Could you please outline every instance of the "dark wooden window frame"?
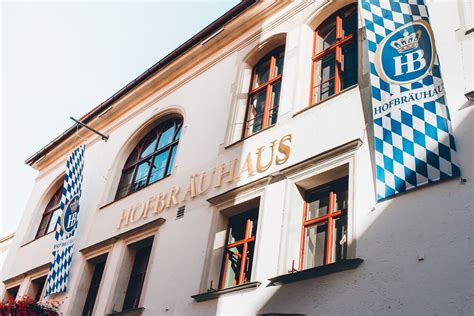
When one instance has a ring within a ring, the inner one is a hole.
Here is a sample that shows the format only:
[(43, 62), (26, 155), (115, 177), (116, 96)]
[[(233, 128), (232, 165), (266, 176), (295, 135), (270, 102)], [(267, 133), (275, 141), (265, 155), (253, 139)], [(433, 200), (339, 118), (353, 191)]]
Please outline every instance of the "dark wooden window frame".
[[(274, 49), (259, 60), (254, 66), (252, 70), (252, 76), (249, 89), (246, 112), (245, 115), (244, 127), (242, 133), (242, 138), (250, 136), (271, 126), (269, 123), (270, 119), (270, 112), (274, 111), (274, 109), (270, 108), (272, 101), (273, 86), (282, 81), (283, 70), (278, 76), (276, 72), (276, 63), (277, 59), (276, 56), (283, 51), (283, 61), (285, 57), (285, 45), (282, 45)], [(266, 89), (266, 95), (261, 129), (257, 131), (250, 133), (248, 131), (250, 121), (255, 121), (255, 118), (249, 119), (252, 98)], [(253, 87), (255, 83), (257, 67), (268, 59), (270, 59), (269, 68), (269, 76), (267, 81), (254, 88)]]
[[(219, 290), (226, 289), (225, 285), (226, 281), (225, 275), (227, 270), (230, 257), (228, 249), (235, 247), (243, 245), (243, 248), (241, 258), (241, 262), (239, 274), (239, 278), (234, 286), (238, 286), (245, 283), (245, 270), (246, 264), (243, 263), (246, 262), (248, 255), (247, 255), (249, 244), (253, 242), (255, 247), (256, 235), (252, 236), (252, 229), (258, 220), (258, 209), (252, 209), (236, 215), (229, 218), (229, 222), (226, 235), (226, 246), (225, 246), (219, 285)], [(232, 217), (236, 216), (240, 216), (246, 213), (250, 213), (255, 211), (257, 215), (257, 220), (253, 221), (250, 217), (245, 222), (245, 231), (244, 238), (240, 240), (233, 242), (229, 244), (228, 242), (230, 234), (231, 227), (230, 222)], [(252, 256), (252, 263), (253, 265), (253, 254)]]
[(328, 210), (327, 214), (307, 220), (307, 215), (309, 203), (307, 201), (306, 196), (304, 201), (301, 235), (299, 261), (299, 271), (304, 270), (305, 246), (305, 238), (307, 229), (321, 223), (327, 222), (327, 231), (324, 261), (324, 265), (333, 263), (332, 258), (333, 249), (334, 229), (333, 224), (335, 219), (347, 215), (348, 211), (340, 210), (335, 209), (336, 196), (334, 188), (339, 188), (343, 183), (348, 184), (348, 177), (346, 176), (309, 190), (304, 194), (307, 196), (312, 193), (329, 189), (328, 194), (329, 194), (328, 203)]
[[(139, 306), (140, 300), (143, 292), (143, 288), (148, 270), (153, 247), (153, 237), (149, 237), (134, 244), (134, 245), (128, 246), (133, 248), (135, 252), (134, 255), (132, 267), (127, 285), (126, 293), (124, 299), (122, 310), (124, 312), (137, 309)], [(139, 268), (139, 263), (137, 263), (137, 259), (139, 255), (144, 255), (145, 257), (144, 271), (134, 271)], [(130, 302), (129, 301), (132, 297), (133, 293), (131, 291), (136, 284), (131, 283), (138, 280), (139, 287), (138, 292), (136, 295), (131, 305), (127, 306)], [(141, 246), (136, 246), (138, 243)], [(144, 254), (142, 252), (148, 252)]]
[(20, 285), (16, 285), (5, 289), (5, 295), (4, 299), (8, 300), (12, 299), (16, 300), (20, 287)]
[(90, 260), (88, 261), (94, 266), (93, 268), (92, 275), (83, 308), (82, 315), (92, 315), (97, 299), (104, 274), (107, 262), (108, 254), (104, 254)]
[[(150, 180), (153, 168), (153, 164), (155, 157), (168, 150), (169, 152), (166, 164), (164, 168), (165, 172), (164, 176), (153, 183), (162, 180), (170, 175), (172, 166), (170, 166), (173, 148), (178, 146), (183, 125), (183, 120), (177, 116), (163, 121), (155, 127), (142, 138), (137, 145), (131, 152), (130, 156), (128, 157), (124, 167), (122, 170), (122, 174), (116, 194), (116, 200), (127, 196), (132, 193), (144, 188), (151, 184)], [(150, 165), (146, 179), (146, 184), (138, 189), (134, 190), (133, 189), (138, 170), (138, 166), (149, 159), (150, 161)], [(162, 127), (172, 120), (175, 128), (172, 141), (166, 145), (160, 148), (157, 148), (161, 137), (163, 133)], [(140, 157), (144, 149), (146, 142), (145, 142), (152, 133), (156, 133), (156, 146), (153, 152), (141, 158)], [(125, 194), (120, 195), (121, 191), (120, 185), (125, 174), (131, 170), (133, 170), (131, 181), (127, 191)], [(136, 161), (127, 165), (129, 159), (135, 152), (138, 148)]]
[(33, 297), (36, 302), (40, 301), (41, 297), (41, 296), (43, 293), (44, 288), (46, 284), (47, 275), (43, 275), (43, 276), (35, 278), (31, 282), (37, 286), (36, 292)]
[[(50, 224), (52, 216), (56, 210), (57, 211), (60, 207), (60, 205), (62, 194), (63, 188), (61, 185), (55, 192), (48, 203), (42, 215), (41, 221), (36, 234), (35, 239), (37, 239), (50, 233), (54, 231), (55, 229), (48, 231)], [(41, 225), (46, 221), (47, 221), (46, 226)], [(44, 226), (44, 230), (40, 229)]]
[[(354, 7), (354, 4), (350, 4), (337, 11), (320, 24), (314, 33), (311, 73), (310, 93), (309, 102), (310, 106), (311, 106), (325, 100), (314, 101), (314, 91), (318, 86), (321, 87), (324, 83), (329, 82), (334, 79), (334, 91), (333, 96), (343, 91), (342, 87), (341, 76), (342, 52), (342, 48), (350, 44), (356, 37), (353, 33), (343, 36), (343, 14)], [(315, 64), (334, 52), (335, 54), (335, 75), (327, 80), (320, 82), (315, 86), (314, 78), (315, 76)], [(335, 26), (336, 30), (336, 41), (329, 47), (319, 52), (317, 45), (318, 33), (321, 28), (334, 20), (334, 18), (336, 22)], [(357, 14), (357, 9), (356, 12), (352, 14)]]

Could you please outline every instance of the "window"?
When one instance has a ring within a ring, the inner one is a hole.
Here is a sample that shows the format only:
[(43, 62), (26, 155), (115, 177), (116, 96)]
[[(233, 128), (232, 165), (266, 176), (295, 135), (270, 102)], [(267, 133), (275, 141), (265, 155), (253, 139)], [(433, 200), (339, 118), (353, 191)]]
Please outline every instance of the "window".
[(19, 291), (20, 285), (18, 285), (7, 289), (5, 293), (5, 299), (10, 300), (16, 300), (17, 296)]
[(225, 248), (220, 285), (220, 289), (228, 288), (246, 283), (251, 280), (252, 265), (255, 245), (258, 213), (258, 209), (252, 209), (252, 210), (230, 217), (227, 232), (227, 238)]
[(49, 233), (54, 231), (56, 226), (57, 221), (61, 214), (60, 203), (61, 198), (62, 194), (62, 185), (54, 194), (47, 205), (43, 213), (40, 225), (37, 232), (36, 237), (37, 238), (41, 237)]
[(324, 100), (331, 96), (336, 94), (357, 83), (357, 4), (346, 6), (327, 19), (316, 29), (315, 34), (312, 62), (312, 71), (310, 105), (314, 104)]
[(307, 269), (332, 263), (346, 259), (347, 245), (347, 220), (348, 198), (348, 178), (346, 177), (340, 179), (308, 191), (305, 194), (305, 201), (304, 205), (300, 255), (299, 270)]
[(121, 178), (116, 195), (116, 200), (138, 190), (159, 180), (171, 174), (182, 128), (182, 119), (178, 118), (173, 118), (163, 122), (151, 130), (137, 145), (128, 158), (123, 169)]
[(104, 255), (94, 259), (90, 262), (93, 266), (93, 270), (92, 277), (86, 299), (82, 314), (84, 316), (93, 315), (93, 311), (99, 289), (106, 263), (107, 255)]
[(45, 275), (32, 281), (31, 288), (31, 293), (30, 297), (34, 299), (36, 301), (40, 301), (41, 298), (43, 293), (44, 286), (46, 281), (47, 275)]
[(276, 123), (278, 114), (284, 58), (284, 51), (285, 47), (281, 46), (263, 57), (253, 68), (245, 125), (243, 137), (249, 136)]
[(150, 238), (130, 247), (135, 248), (135, 254), (132, 268), (127, 288), (123, 305), (123, 311), (135, 309), (139, 307), (139, 303), (145, 278), (147, 268), (150, 256), (152, 246), (153, 238)]

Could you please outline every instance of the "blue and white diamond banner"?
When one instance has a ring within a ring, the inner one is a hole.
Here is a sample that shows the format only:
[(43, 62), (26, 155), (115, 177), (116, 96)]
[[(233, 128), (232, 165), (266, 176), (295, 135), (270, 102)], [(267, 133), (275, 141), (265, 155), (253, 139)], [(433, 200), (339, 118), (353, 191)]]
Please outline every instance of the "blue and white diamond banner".
[(447, 178), (459, 176), (460, 171), (456, 161), (456, 149), (445, 94), (433, 33), (429, 21), (428, 11), (424, 0), (361, 0), (362, 15), (366, 29), (369, 62), (374, 124), (377, 201), (391, 197), (399, 193)]
[(64, 178), (63, 192), (61, 197), (60, 206), (62, 213), (57, 222), (55, 232), (55, 241), (52, 252), (53, 259), (50, 265), (50, 270), (48, 275), (45, 296), (66, 291), (70, 268), (71, 264), (76, 231), (78, 223), (79, 205), (79, 200), (81, 196), (81, 189), (83, 177), (84, 155), (85, 145), (81, 145), (74, 150), (68, 157), (66, 164), (66, 172)]

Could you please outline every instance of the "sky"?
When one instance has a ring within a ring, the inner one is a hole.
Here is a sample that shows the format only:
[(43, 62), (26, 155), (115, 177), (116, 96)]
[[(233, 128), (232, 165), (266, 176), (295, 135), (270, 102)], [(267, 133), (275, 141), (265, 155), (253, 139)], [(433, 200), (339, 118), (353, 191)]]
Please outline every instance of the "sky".
[(24, 161), (72, 125), (71, 116), (78, 118), (112, 95), (182, 43), (223, 14), (239, 2), (234, 0), (208, 1), (188, 1), (52, 1), (48, 2), (30, 1), (6, 1), (0, 3), (0, 140), (0, 237), (17, 229), (38, 172), (24, 163)]

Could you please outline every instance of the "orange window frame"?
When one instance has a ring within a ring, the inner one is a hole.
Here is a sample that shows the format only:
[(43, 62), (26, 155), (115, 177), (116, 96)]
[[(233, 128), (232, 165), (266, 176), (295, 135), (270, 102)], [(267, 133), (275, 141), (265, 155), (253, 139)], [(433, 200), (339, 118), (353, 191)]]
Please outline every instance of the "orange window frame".
[[(221, 277), (220, 278), (219, 289), (224, 289), (226, 282), (226, 275), (230, 258), (229, 249), (242, 245), (243, 247), (242, 254), (238, 254), (237, 256), (241, 257), (241, 262), (239, 274), (239, 277), (236, 284), (233, 284), (233, 286), (240, 285), (244, 283), (245, 279), (245, 273), (246, 263), (248, 256), (247, 251), (248, 253), (249, 243), (256, 241), (256, 237), (252, 235), (253, 224), (254, 226), (256, 221), (252, 218), (248, 218), (246, 221), (246, 226), (245, 231), (244, 238), (229, 244), (229, 243), (226, 244), (224, 252), (224, 261), (222, 267)], [(226, 236), (226, 240), (228, 240), (230, 234), (231, 226), (229, 225)]]
[[(345, 36), (343, 36), (343, 20), (342, 16), (345, 11), (349, 9), (349, 7), (345, 7), (332, 16), (327, 19), (315, 30), (313, 38), (313, 50), (311, 70), (310, 91), (310, 95), (309, 100), (310, 106), (315, 104), (314, 95), (314, 91), (317, 86), (322, 86), (324, 83), (334, 79), (334, 91), (333, 95), (335, 95), (342, 91), (341, 88), (341, 75), (342, 53), (342, 48), (347, 45), (350, 44), (354, 37), (352, 33)], [(323, 82), (323, 81), (314, 86), (315, 68), (315, 64), (331, 53), (335, 53), (335, 75)], [(335, 26), (336, 32), (336, 42), (329, 47), (319, 52), (318, 51), (317, 42), (319, 29), (324, 25), (331, 22), (334, 17), (336, 20)]]
[[(276, 74), (276, 64), (277, 58), (274, 56), (278, 55), (274, 52), (279, 52), (280, 50), (284, 50), (284, 46), (276, 49), (267, 56), (264, 57), (258, 61), (252, 70), (252, 77), (249, 90), (248, 96), (247, 107), (245, 117), (244, 127), (242, 133), (242, 138), (248, 137), (254, 133), (249, 134), (247, 130), (249, 126), (250, 121), (249, 116), (252, 98), (259, 93), (266, 90), (266, 95), (263, 114), (262, 125), (261, 129), (259, 131), (266, 129), (270, 126), (269, 122), (270, 116), (273, 87), (274, 85), (282, 80), (282, 74)], [(260, 85), (256, 88), (252, 89), (255, 83), (257, 66), (261, 63), (264, 62), (266, 57), (270, 57), (269, 70), (269, 76), (268, 80)]]
[[(327, 222), (327, 229), (325, 257), (324, 264), (331, 264), (333, 255), (334, 223), (335, 219), (344, 215), (343, 210), (335, 210), (336, 200), (336, 190), (341, 180), (337, 180), (328, 184), (331, 188), (328, 193), (329, 194), (328, 205), (328, 213), (324, 215), (307, 220), (307, 216), (309, 203), (305, 200), (303, 210), (302, 224), (301, 235), (299, 259), (299, 264), (298, 268), (300, 272), (304, 269), (305, 248), (305, 237), (307, 228), (314, 226), (320, 223)], [(317, 187), (315, 190), (311, 190), (310, 192), (318, 191)]]

